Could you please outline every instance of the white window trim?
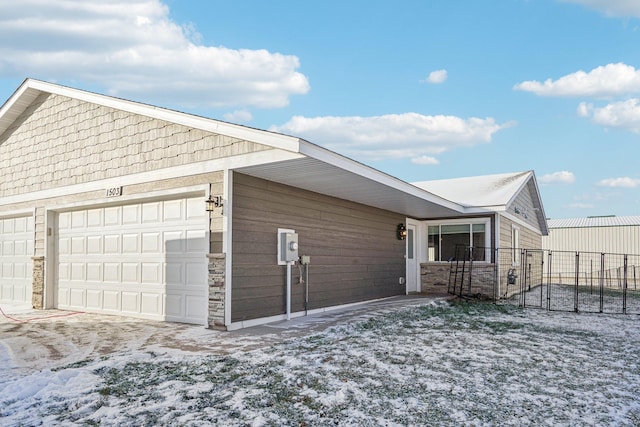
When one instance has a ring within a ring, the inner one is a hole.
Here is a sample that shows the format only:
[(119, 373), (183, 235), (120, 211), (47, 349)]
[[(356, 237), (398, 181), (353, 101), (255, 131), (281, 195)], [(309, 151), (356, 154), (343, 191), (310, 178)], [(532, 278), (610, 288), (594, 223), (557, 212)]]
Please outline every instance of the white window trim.
[[(443, 220), (436, 220), (422, 221), (425, 226), (427, 239), (425, 242), (428, 246), (428, 227), (433, 226), (452, 225), (469, 224), (473, 225), (478, 224), (485, 224), (485, 231), (486, 247), (490, 249), (485, 252), (485, 260), (477, 260), (473, 262), (490, 263), (492, 250), (494, 249), (491, 244), (491, 217), (483, 217), (481, 218), (466, 218)], [(448, 263), (447, 261), (427, 261), (430, 262)], [(471, 237), (471, 231), (470, 234), (470, 244), (472, 244)], [(427, 249), (427, 260), (428, 260), (428, 247)]]
[(513, 253), (512, 254), (512, 266), (520, 266), (520, 232), (521, 230), (519, 226), (512, 224), (511, 241), (511, 245)]

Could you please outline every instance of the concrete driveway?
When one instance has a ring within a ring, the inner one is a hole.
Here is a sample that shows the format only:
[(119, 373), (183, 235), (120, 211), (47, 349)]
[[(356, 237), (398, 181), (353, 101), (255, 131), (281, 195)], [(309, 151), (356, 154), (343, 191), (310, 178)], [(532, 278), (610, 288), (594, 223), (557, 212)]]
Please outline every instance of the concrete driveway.
[(45, 311), (28, 310), (13, 314), (0, 315), (0, 382), (3, 377), (45, 369), (52, 369), (115, 353), (140, 351), (161, 352), (165, 349), (219, 354), (264, 347), (290, 338), (312, 334), (336, 325), (362, 320), (407, 306), (426, 304), (447, 297), (431, 298), (417, 295), (395, 297), (285, 321), (229, 332), (210, 330), (202, 326), (143, 320), (125, 317), (49, 310)]

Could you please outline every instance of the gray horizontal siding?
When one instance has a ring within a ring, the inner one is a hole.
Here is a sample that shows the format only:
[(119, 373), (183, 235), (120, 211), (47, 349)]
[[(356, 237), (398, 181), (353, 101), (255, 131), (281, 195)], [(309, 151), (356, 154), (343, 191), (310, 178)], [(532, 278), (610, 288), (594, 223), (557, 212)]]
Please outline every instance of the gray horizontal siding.
[[(401, 215), (235, 173), (233, 201), (233, 259), (232, 322), (286, 313), (286, 266), (277, 266), (277, 228), (294, 228), (299, 235), (299, 254), (312, 256), (309, 271), (309, 309), (318, 308), (402, 294), (406, 289), (398, 284), (399, 277), (405, 277), (405, 243), (396, 239), (396, 226), (405, 219)], [(293, 266), (292, 311), (304, 310), (304, 285), (298, 284), (299, 270)]]

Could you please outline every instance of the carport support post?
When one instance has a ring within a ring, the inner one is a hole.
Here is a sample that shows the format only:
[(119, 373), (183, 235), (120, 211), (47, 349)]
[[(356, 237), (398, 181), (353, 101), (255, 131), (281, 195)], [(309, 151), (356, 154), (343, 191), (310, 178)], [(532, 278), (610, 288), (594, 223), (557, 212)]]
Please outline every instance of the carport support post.
[(45, 256), (37, 256), (32, 258), (33, 264), (32, 287), (32, 307), (35, 309), (44, 309), (44, 270)]
[(208, 294), (208, 324), (209, 328), (226, 330), (225, 321), (225, 306), (226, 282), (225, 278), (226, 262), (226, 257), (224, 253), (207, 254), (208, 262)]

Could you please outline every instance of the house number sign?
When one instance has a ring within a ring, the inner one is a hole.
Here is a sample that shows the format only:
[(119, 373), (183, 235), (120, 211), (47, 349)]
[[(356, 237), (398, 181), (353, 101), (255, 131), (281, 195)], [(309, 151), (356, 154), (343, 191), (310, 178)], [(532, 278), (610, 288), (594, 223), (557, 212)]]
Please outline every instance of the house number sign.
[(113, 187), (111, 188), (107, 188), (106, 191), (106, 197), (117, 197), (122, 195), (122, 187)]

